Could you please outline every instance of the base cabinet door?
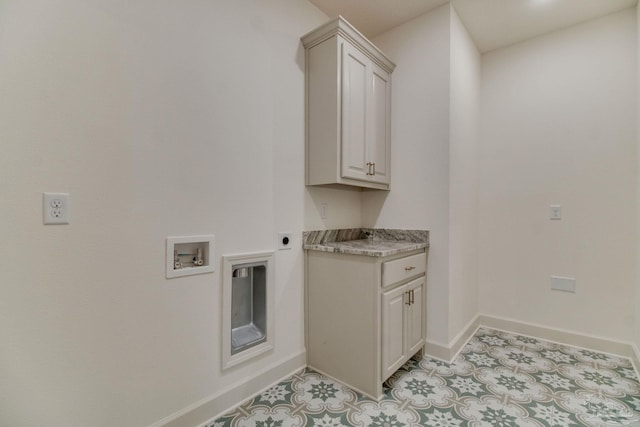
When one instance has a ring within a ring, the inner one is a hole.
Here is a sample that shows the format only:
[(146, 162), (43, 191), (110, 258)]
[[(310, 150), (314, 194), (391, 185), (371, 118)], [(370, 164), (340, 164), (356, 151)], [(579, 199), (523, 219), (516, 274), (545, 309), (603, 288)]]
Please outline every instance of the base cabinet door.
[(424, 344), (424, 329), (423, 306), (425, 282), (424, 276), (421, 278), (408, 284), (408, 290), (410, 297), (410, 305), (407, 306), (407, 335), (408, 355), (414, 355)]
[(406, 325), (405, 306), (407, 299), (406, 286), (402, 286), (386, 292), (382, 296), (382, 375), (383, 381), (387, 378), (403, 365), (406, 359), (406, 340), (405, 335)]
[(384, 381), (390, 376), (424, 345), (424, 333), (423, 304), (425, 281), (424, 276), (397, 287), (382, 294), (382, 377)]

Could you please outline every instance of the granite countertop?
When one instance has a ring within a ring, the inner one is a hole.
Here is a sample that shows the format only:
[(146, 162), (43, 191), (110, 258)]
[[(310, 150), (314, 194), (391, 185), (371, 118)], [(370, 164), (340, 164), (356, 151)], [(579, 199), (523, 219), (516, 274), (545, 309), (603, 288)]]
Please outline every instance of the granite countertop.
[(308, 231), (303, 233), (304, 249), (309, 250), (379, 257), (384, 257), (401, 253), (427, 248), (429, 244), (428, 231), (424, 230), (367, 229), (350, 229), (330, 230)]

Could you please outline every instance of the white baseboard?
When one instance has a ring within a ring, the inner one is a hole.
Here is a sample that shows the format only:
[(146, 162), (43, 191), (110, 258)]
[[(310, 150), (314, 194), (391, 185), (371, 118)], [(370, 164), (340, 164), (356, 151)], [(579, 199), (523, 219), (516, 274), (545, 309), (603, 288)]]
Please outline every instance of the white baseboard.
[(426, 341), (426, 354), (430, 357), (449, 363), (453, 361), (457, 355), (477, 329), (479, 325), (479, 315), (476, 315), (451, 341), (449, 344), (445, 344), (429, 340)]
[[(640, 353), (638, 348), (636, 344), (631, 344), (633, 349), (634, 356), (631, 359), (633, 363), (637, 375), (640, 371)], [(637, 376), (640, 377), (640, 375)]]
[(249, 376), (235, 384), (193, 404), (150, 425), (149, 427), (203, 427), (224, 413), (238, 406), (248, 399), (272, 386), (306, 366), (306, 352), (303, 351), (283, 361), (267, 367), (259, 372), (254, 372)]
[(554, 328), (542, 325), (519, 321), (512, 319), (486, 315), (479, 315), (480, 325), (495, 329), (517, 333), (577, 347), (594, 350), (601, 352), (624, 357), (634, 360), (638, 357), (635, 346), (631, 343), (614, 340), (603, 337), (575, 332), (558, 328)]
[(451, 352), (448, 345), (433, 341), (427, 339), (425, 346), (425, 354), (430, 357), (447, 363), (451, 363), (450, 354)]
[(479, 327), (484, 326), (489, 328), (531, 336), (537, 338), (569, 345), (598, 351), (628, 358), (633, 362), (637, 371), (640, 366), (640, 352), (637, 346), (631, 343), (614, 340), (598, 336), (585, 334), (511, 319), (482, 314), (478, 314), (475, 318), (471, 320), (449, 344), (445, 344), (433, 341), (427, 340), (426, 351), (428, 356), (451, 363), (469, 339)]
[(451, 356), (450, 360), (453, 361), (457, 356), (464, 346), (468, 341), (474, 334), (480, 325), (480, 316), (476, 315), (458, 334), (451, 342), (449, 347), (450, 347)]

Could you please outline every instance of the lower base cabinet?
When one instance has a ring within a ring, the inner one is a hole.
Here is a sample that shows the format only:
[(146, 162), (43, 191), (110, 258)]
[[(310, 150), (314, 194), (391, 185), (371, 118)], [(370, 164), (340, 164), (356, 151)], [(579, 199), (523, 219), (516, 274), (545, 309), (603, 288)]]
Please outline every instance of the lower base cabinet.
[(426, 249), (383, 258), (316, 251), (306, 251), (306, 341), (308, 366), (347, 385), (375, 399), (382, 398), (382, 383), (409, 359), (424, 348), (426, 328), (425, 313), (426, 299)]

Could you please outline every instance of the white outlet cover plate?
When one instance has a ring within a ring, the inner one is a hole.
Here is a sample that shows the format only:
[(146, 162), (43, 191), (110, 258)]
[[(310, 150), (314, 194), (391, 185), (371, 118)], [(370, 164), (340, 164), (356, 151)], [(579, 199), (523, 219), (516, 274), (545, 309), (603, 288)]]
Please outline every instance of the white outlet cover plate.
[[(293, 240), (292, 233), (290, 232), (282, 232), (278, 234), (278, 249), (281, 250), (288, 250), (292, 248), (293, 244)], [(285, 239), (288, 239), (288, 243), (285, 243)]]
[(320, 215), (321, 219), (327, 219), (328, 217), (328, 204), (326, 203), (321, 203), (320, 206)]
[(53, 193), (45, 192), (43, 195), (43, 224), (47, 225), (54, 224), (69, 224), (70, 214), (70, 210), (69, 193)]
[(575, 293), (576, 278), (556, 276), (551, 276), (551, 289), (561, 291)]
[(559, 205), (550, 205), (550, 219), (553, 220), (561, 220), (562, 218), (562, 207)]

